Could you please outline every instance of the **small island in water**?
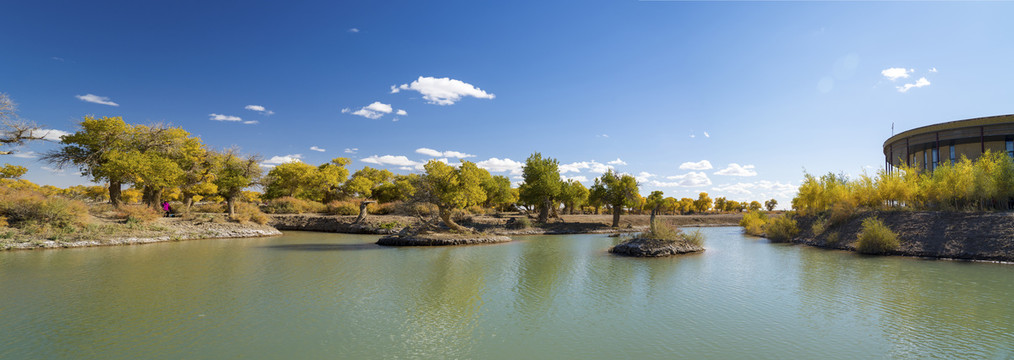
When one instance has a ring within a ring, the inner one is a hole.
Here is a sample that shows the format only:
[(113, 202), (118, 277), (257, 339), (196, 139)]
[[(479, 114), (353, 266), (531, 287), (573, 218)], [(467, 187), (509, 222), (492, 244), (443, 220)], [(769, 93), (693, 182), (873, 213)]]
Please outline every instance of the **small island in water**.
[(699, 252), (704, 251), (703, 242), (703, 236), (699, 229), (691, 232), (684, 232), (676, 226), (660, 222), (652, 221), (648, 231), (634, 234), (625, 240), (609, 249), (609, 252), (617, 255), (639, 257), (660, 257)]

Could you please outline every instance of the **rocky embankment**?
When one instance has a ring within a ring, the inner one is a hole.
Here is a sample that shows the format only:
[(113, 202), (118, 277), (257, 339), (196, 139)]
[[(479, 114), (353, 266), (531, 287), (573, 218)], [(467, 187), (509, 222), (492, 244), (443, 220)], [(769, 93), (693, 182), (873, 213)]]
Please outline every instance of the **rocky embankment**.
[(245, 238), (282, 235), (280, 231), (270, 226), (251, 223), (246, 224), (209, 222), (197, 223), (175, 219), (160, 219), (158, 224), (165, 229), (155, 232), (144, 231), (140, 234), (118, 236), (114, 235), (107, 239), (94, 240), (72, 241), (39, 240), (4, 244), (9, 250), (29, 249), (71, 248), (101, 246), (144, 244), (162, 242), (202, 239), (227, 238)]
[(508, 242), (512, 240), (510, 237), (498, 235), (484, 234), (480, 233), (470, 234), (433, 233), (431, 234), (397, 235), (387, 236), (383, 237), (377, 241), (377, 245), (390, 246), (440, 246), (457, 245), (490, 244)]
[(617, 255), (637, 257), (662, 257), (690, 253), (700, 252), (706, 250), (702, 247), (682, 241), (671, 241), (648, 239), (638, 238), (634, 238), (625, 241), (609, 249), (609, 252)]
[(826, 248), (855, 251), (857, 236), (861, 229), (862, 219), (875, 216), (897, 234), (900, 241), (900, 247), (888, 254), (923, 257), (1014, 262), (1014, 213), (1001, 212), (995, 213), (983, 212), (975, 213), (953, 212), (923, 212), (893, 211), (891, 212), (870, 212), (855, 216), (839, 224), (827, 226), (823, 232), (815, 233), (814, 224), (822, 220), (811, 217), (797, 217), (797, 224), (801, 232), (791, 242)]

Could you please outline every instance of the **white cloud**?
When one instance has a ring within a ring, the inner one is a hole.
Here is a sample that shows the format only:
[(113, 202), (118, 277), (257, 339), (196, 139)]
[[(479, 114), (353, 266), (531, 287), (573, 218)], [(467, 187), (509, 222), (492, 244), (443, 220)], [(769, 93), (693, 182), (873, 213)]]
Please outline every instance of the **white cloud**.
[(361, 31), (357, 28), (350, 28), (348, 31), (348, 32), (353, 33), (358, 33)]
[(789, 198), (794, 197), (798, 187), (788, 183), (775, 182), (764, 180), (756, 182), (746, 183), (727, 184), (715, 187), (711, 190), (738, 195), (754, 195), (755, 192), (759, 192), (766, 197), (774, 197)]
[(244, 107), (245, 109), (255, 111), (260, 113), (264, 115), (271, 115), (275, 113), (271, 110), (267, 110), (264, 106), (258, 105), (248, 105)]
[(37, 158), (39, 154), (33, 151), (26, 151), (24, 152), (16, 152), (11, 155), (12, 156), (18, 158), (24, 158), (28, 159), (33, 158)]
[(244, 121), (241, 123), (246, 124), (259, 124), (259, 121), (255, 120), (250, 120), (248, 121)]
[(226, 115), (222, 114), (218, 114), (212, 113), (213, 114), (209, 114), (210, 120), (219, 121), (230, 121), (235, 122), (242, 121), (242, 118), (235, 116)]
[(903, 68), (889, 68), (881, 71), (882, 75), (892, 81), (894, 81), (900, 78), (908, 78), (910, 73), (914, 72), (914, 70), (907, 69)]
[(922, 77), (914, 83), (906, 84), (897, 87), (898, 91), (903, 93), (906, 92), (912, 88), (918, 88), (930, 85), (930, 82), (924, 77)]
[(587, 182), (588, 178), (585, 176), (565, 176), (561, 175), (561, 178), (565, 180), (574, 180), (580, 182)]
[(407, 116), (407, 112), (406, 111), (402, 109), (398, 109), (396, 112), (396, 115), (405, 116)]
[(109, 97), (100, 96), (91, 94), (84, 95), (75, 95), (75, 97), (83, 101), (99, 104), (111, 106), (120, 106), (116, 103), (111, 101)]
[[(365, 117), (371, 119), (377, 119), (383, 116), (383, 115), (391, 113), (394, 110), (390, 104), (384, 104), (378, 101), (373, 102), (373, 103), (351, 113), (354, 115)], [(351, 111), (349, 108), (345, 108), (340, 112), (344, 113), (348, 113)]]
[(41, 169), (48, 171), (53, 174), (57, 175), (58, 176), (65, 176), (65, 171), (64, 169), (60, 169), (48, 167), (46, 166), (42, 166)]
[(753, 170), (755, 165), (748, 165), (742, 166), (738, 164), (734, 163), (730, 163), (727, 168), (718, 171), (714, 173), (715, 175), (736, 176), (755, 176), (758, 174)]
[(604, 173), (610, 169), (614, 168), (613, 166), (600, 163), (593, 160), (591, 161), (576, 162), (568, 164), (563, 164), (559, 165), (559, 169), (561, 174), (569, 172), (580, 172), (585, 169), (593, 173)]
[(703, 133), (706, 138), (710, 138), (710, 134), (709, 133), (705, 131), (704, 133), (703, 131)]
[(678, 169), (685, 170), (707, 170), (713, 168), (712, 164), (707, 160), (702, 160), (698, 162), (685, 162), (680, 165)]
[(607, 134), (599, 134), (601, 135), (596, 135), (596, 137), (609, 138), (609, 135)]
[(415, 150), (415, 152), (421, 154), (433, 157), (463, 158), (475, 157), (475, 155), (460, 152), (456, 151), (440, 151), (428, 148), (420, 148)]
[(454, 79), (446, 78), (421, 77), (409, 84), (403, 84), (396, 88), (392, 86), (392, 93), (396, 93), (402, 90), (411, 90), (418, 91), (430, 104), (445, 105), (452, 105), (463, 97), (468, 96), (484, 99), (494, 99), (495, 95), (484, 91), (470, 84)]
[(487, 160), (477, 162), (476, 165), (480, 168), (485, 169), (491, 172), (508, 172), (513, 175), (521, 175), (524, 163), (512, 160), (508, 158), (501, 159), (495, 158), (491, 158)]
[(615, 159), (617, 160), (607, 162), (607, 164), (614, 165), (627, 165), (627, 163), (623, 161), (619, 158)]
[(345, 150), (344, 148), (344, 153), (349, 154), (355, 154), (357, 153), (359, 149), (357, 148), (346, 148)]
[(934, 67), (933, 67), (927, 71), (929, 71), (929, 72), (933, 73), (937, 73), (939, 71)]
[(267, 160), (262, 163), (266, 164), (280, 164), (292, 162), (299, 162), (303, 158), (303, 154), (287, 154), (289, 155), (278, 156), (274, 156)]
[(684, 175), (668, 176), (667, 179), (677, 181), (665, 182), (654, 180), (650, 181), (649, 184), (656, 187), (695, 187), (708, 186), (712, 184), (711, 180), (707, 176), (704, 172), (690, 172)]
[(33, 137), (40, 137), (45, 140), (59, 142), (63, 136), (70, 135), (70, 133), (65, 131), (54, 129), (42, 129), (34, 131), (30, 134)]
[(422, 163), (411, 160), (404, 156), (399, 156), (387, 155), (381, 156), (373, 155), (368, 157), (360, 160), (361, 161), (374, 164), (381, 165), (408, 166), (412, 166), (421, 165)]
[(651, 178), (657, 176), (654, 174), (642, 171), (634, 178), (640, 183), (646, 182)]
[(325, 152), (326, 150), (317, 146), (312, 146), (311, 145), (310, 150), (315, 151), (321, 152)]
[(696, 136), (696, 135), (691, 133), (689, 136), (691, 138), (695, 138)]

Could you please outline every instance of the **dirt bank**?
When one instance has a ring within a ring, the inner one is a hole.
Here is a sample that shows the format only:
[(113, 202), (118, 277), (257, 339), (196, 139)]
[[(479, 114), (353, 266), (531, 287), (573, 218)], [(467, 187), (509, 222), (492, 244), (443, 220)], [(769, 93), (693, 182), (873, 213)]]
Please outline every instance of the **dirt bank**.
[(889, 254), (924, 257), (983, 260), (1014, 262), (1014, 213), (975, 213), (894, 211), (892, 212), (870, 212), (855, 216), (840, 224), (828, 227), (821, 233), (815, 235), (813, 226), (817, 219), (810, 217), (797, 217), (797, 223), (801, 232), (792, 242), (820, 247), (855, 251), (857, 238), (863, 219), (874, 216), (880, 219), (893, 231), (898, 234), (900, 245), (898, 249)]
[(44, 249), (143, 244), (160, 242), (202, 239), (227, 238), (243, 238), (281, 235), (280, 231), (270, 226), (251, 223), (244, 224), (221, 221), (194, 221), (177, 218), (161, 218), (149, 224), (135, 229), (124, 230), (120, 233), (96, 236), (101, 239), (75, 240), (66, 241), (49, 239), (15, 240), (0, 241), (0, 250)]
[[(481, 232), (500, 235), (574, 234), (623, 232), (640, 231), (647, 227), (650, 219), (650, 215), (622, 215), (619, 228), (611, 228), (612, 215), (563, 215), (558, 219), (553, 219), (547, 224), (534, 224), (530, 227), (522, 228), (513, 227), (507, 223), (513, 218), (520, 218), (524, 215), (512, 214), (466, 216), (456, 221), (461, 225), (469, 227)], [(369, 234), (394, 234), (406, 226), (417, 224), (419, 218), (391, 215), (371, 215), (361, 224), (354, 224), (356, 216), (334, 216), (314, 214), (300, 214), (298, 215), (271, 215), (272, 219), (269, 224), (280, 230), (293, 230)], [(742, 214), (716, 214), (714, 215), (670, 215), (658, 216), (657, 219), (682, 227), (695, 226), (737, 226)]]

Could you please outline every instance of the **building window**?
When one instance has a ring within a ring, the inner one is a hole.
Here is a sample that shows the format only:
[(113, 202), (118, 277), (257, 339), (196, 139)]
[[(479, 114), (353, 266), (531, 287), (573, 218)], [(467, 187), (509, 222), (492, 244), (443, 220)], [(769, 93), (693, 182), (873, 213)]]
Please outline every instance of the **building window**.
[(952, 165), (955, 164), (956, 160), (956, 154), (955, 147), (954, 145), (950, 145), (949, 149), (950, 155), (950, 162)]
[(933, 148), (932, 151), (932, 166), (931, 170), (935, 170), (935, 168), (939, 166), (939, 159), (938, 148)]
[(928, 170), (930, 169), (929, 164), (929, 152), (927, 151), (923, 151), (924, 156), (923, 157), (923, 161), (922, 166), (924, 170)]
[(1006, 138), (1006, 151), (1009, 157), (1014, 158), (1014, 139), (1010, 138)]

